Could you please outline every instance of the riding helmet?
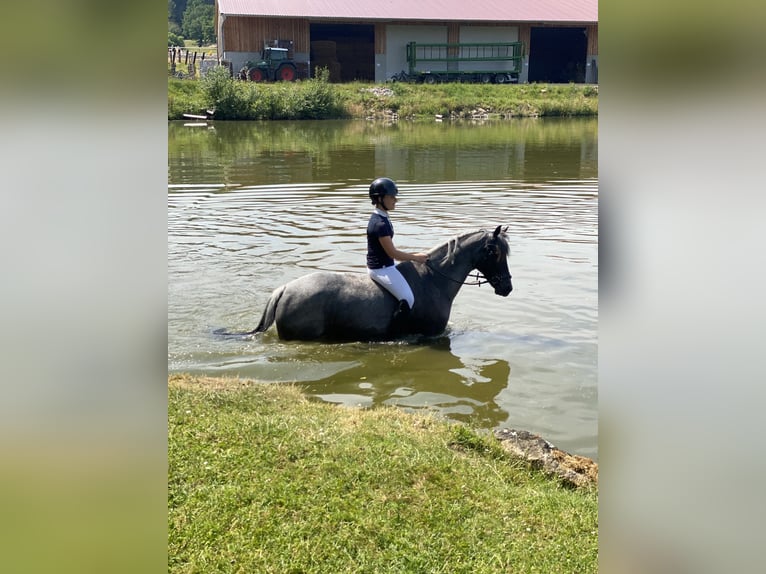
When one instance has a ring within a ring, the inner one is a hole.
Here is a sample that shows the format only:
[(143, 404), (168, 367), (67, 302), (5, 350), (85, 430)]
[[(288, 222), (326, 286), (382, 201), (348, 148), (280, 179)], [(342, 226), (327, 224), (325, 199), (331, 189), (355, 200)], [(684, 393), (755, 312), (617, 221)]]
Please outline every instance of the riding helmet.
[(369, 190), (369, 195), (372, 203), (375, 204), (376, 200), (381, 200), (383, 196), (387, 195), (398, 196), (398, 189), (394, 181), (388, 178), (382, 177), (374, 180), (371, 184)]

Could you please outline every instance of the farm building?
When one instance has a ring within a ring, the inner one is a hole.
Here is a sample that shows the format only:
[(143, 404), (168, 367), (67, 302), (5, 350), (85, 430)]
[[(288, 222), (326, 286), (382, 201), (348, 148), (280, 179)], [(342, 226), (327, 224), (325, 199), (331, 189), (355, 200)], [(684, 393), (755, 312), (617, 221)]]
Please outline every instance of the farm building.
[[(319, 66), (329, 69), (331, 81), (340, 82), (357, 80), (383, 82), (412, 66), (408, 44), (451, 45), (444, 53), (452, 56), (445, 70), (470, 64), (456, 61), (454, 44), (520, 43), (521, 50), (513, 80), (519, 82), (598, 83), (598, 0), (479, 0), (475, 2), (448, 0), (363, 0), (352, 2), (340, 0), (216, 0), (216, 21), (218, 56), (235, 72), (258, 60), (265, 46), (287, 48), (289, 58), (297, 64), (299, 77), (313, 75)], [(436, 57), (428, 65), (437, 66)]]

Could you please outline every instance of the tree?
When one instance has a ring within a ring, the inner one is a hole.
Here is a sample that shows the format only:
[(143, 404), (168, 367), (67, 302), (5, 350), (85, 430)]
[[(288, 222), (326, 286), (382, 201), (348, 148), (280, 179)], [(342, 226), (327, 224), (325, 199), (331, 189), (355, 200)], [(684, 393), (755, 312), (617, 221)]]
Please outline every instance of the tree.
[(168, 0), (168, 18), (173, 21), (179, 24), (182, 22), (183, 14), (187, 6), (187, 0)]
[(215, 42), (215, 34), (214, 23), (215, 9), (213, 5), (205, 0), (188, 0), (187, 6), (183, 14), (182, 25), (182, 29), (185, 37), (191, 39), (196, 40), (199, 46)]

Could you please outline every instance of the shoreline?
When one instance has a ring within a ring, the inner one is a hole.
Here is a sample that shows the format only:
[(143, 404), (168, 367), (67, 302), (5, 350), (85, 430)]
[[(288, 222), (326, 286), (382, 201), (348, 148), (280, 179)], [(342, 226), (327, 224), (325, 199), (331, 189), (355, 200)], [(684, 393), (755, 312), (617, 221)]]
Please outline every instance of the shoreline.
[[(549, 478), (560, 481), (563, 486), (574, 488), (598, 488), (598, 463), (591, 458), (570, 453), (557, 447), (541, 436), (522, 429), (503, 428), (490, 433), (493, 438), (483, 437), (490, 441), (496, 440), (498, 445), (513, 457), (522, 460), (536, 470), (541, 470)], [(265, 387), (285, 387), (290, 393), (297, 392), (302, 400), (309, 401), (302, 391), (289, 383), (261, 383), (257, 380), (245, 378), (200, 376), (183, 373), (176, 373), (168, 376), (168, 387), (175, 386), (189, 390), (209, 392), (231, 392), (251, 390), (259, 385)], [(429, 414), (425, 418), (437, 420), (440, 425), (470, 428), (462, 423), (452, 422)], [(407, 412), (391, 407), (378, 409), (416, 418), (424, 416)], [(349, 409), (355, 408), (329, 403), (316, 403), (334, 408)], [(359, 407), (362, 412), (376, 410)], [(472, 433), (479, 435), (477, 431), (470, 429)]]
[(369, 120), (404, 121), (434, 120), (438, 121), (491, 119), (502, 120), (524, 118), (561, 117), (598, 117), (598, 84), (440, 84), (432, 85), (397, 83), (375, 84), (356, 82), (334, 85), (321, 78), (291, 82), (259, 83), (237, 80), (222, 72), (200, 80), (168, 78), (168, 120), (184, 119), (184, 114), (202, 116), (212, 119), (241, 120), (362, 119)]

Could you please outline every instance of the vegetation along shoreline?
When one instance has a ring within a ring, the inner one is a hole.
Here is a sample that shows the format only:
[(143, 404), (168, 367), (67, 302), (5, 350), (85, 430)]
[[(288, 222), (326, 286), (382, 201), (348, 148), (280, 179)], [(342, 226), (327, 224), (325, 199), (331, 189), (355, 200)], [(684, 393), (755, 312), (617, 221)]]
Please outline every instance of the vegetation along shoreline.
[(526, 117), (593, 117), (598, 115), (598, 84), (484, 84), (450, 83), (428, 85), (393, 82), (387, 84), (358, 82), (331, 84), (327, 70), (321, 69), (315, 78), (290, 82), (257, 83), (233, 78), (226, 67), (210, 68), (201, 79), (168, 78), (168, 120), (183, 120), (189, 115), (218, 120), (291, 120), (346, 119), (417, 120), (450, 119), (508, 119)]

